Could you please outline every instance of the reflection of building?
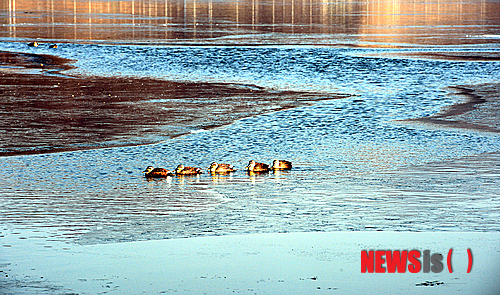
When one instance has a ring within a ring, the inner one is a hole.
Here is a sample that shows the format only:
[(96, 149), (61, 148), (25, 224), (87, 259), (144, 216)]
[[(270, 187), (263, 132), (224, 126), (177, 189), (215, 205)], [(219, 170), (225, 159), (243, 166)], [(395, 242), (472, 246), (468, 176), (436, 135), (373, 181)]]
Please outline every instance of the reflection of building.
[(386, 42), (391, 38), (404, 38), (396, 42), (414, 41), (415, 36), (437, 36), (452, 31), (456, 34), (471, 34), (470, 30), (484, 29), (483, 23), (488, 16), (490, 23), (499, 25), (498, 14), (487, 14), (492, 11), (500, 11), (500, 3), (487, 2), (487, 0), (463, 2), (459, 0), (452, 1), (384, 0), (363, 2), (351, 0), (237, 0), (220, 1), (206, 0), (112, 0), (3, 0), (1, 6), (2, 14), (8, 16), (1, 19), (0, 36), (5, 37), (18, 37), (52, 39), (117, 39), (126, 40), (179, 39), (207, 38), (241, 34), (276, 32), (281, 33), (350, 35), (362, 40)]
[[(19, 37), (55, 39), (177, 39), (215, 37), (245, 32), (326, 33), (333, 33), (357, 26), (360, 20), (356, 13), (360, 4), (333, 3), (323, 0), (248, 0), (231, 2), (188, 0), (171, 1), (163, 0), (143, 0), (121, 1), (88, 0), (7, 0), (0, 9), (8, 12), (7, 21), (2, 33), (3, 37)], [(5, 32), (5, 28), (9, 28), (9, 32)]]
[[(446, 39), (463, 38), (469, 35), (481, 35), (486, 28), (485, 23), (496, 24), (496, 31), (500, 25), (500, 19), (498, 14), (487, 12), (500, 11), (500, 3), (495, 3), (483, 1), (441, 0), (428, 1), (414, 0), (391, 0), (393, 1), (368, 2), (366, 6), (366, 16), (363, 20), (360, 33), (361, 39), (377, 42), (420, 43), (418, 40), (426, 39), (428, 43), (445, 44), (452, 41)], [(398, 40), (389, 41), (394, 38)]]

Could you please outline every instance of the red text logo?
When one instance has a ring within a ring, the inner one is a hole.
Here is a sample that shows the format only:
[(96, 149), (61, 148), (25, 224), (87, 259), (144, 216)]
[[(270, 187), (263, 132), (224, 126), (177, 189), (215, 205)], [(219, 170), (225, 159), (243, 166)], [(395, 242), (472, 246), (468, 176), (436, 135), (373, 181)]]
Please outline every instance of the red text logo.
[[(423, 251), (423, 255), (419, 250), (402, 250), (404, 251), (396, 250), (393, 251), (389, 250), (363, 250), (361, 253), (361, 273), (405, 273), (408, 271), (411, 273), (416, 273), (420, 272), (427, 273), (431, 272), (436, 273), (442, 272), (444, 268), (443, 255), (439, 253), (435, 253), (431, 254), (430, 250)], [(447, 263), (448, 271), (452, 273), (451, 259), (452, 255), (452, 249), (449, 249), (447, 257)], [(472, 266), (472, 254), (469, 248), (468, 251), (469, 264), (467, 272), (470, 273)]]

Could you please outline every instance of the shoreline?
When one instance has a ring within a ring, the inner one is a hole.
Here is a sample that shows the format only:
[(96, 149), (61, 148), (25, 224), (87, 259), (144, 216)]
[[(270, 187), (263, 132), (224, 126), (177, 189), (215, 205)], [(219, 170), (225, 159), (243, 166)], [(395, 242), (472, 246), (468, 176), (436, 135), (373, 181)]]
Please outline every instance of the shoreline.
[[(0, 146), (0, 156), (9, 156), (37, 154), (150, 144), (154, 144), (199, 130), (207, 130), (227, 125), (237, 120), (266, 113), (313, 104), (319, 101), (344, 98), (351, 96), (346, 94), (282, 91), (278, 92), (251, 85), (215, 83), (176, 82), (145, 78), (95, 77), (65, 76), (60, 73), (73, 67), (69, 64), (71, 60), (51, 56), (8, 52), (0, 52), (0, 73), (1, 123), (5, 128)], [(24, 74), (24, 70), (35, 71)]]
[(454, 52), (440, 51), (438, 50), (434, 52), (427, 51), (423, 50), (418, 52), (404, 51), (405, 47), (398, 47), (399, 49), (403, 49), (403, 51), (393, 52), (388, 52), (373, 54), (365, 54), (362, 56), (371, 57), (379, 57), (400, 58), (417, 59), (440, 60), (452, 61), (473, 62), (493, 62), (500, 61), (500, 55), (498, 52), (480, 51), (458, 51)]
[[(0, 157), (42, 154), (155, 144), (199, 130), (208, 130), (230, 124), (240, 119), (276, 111), (313, 104), (319, 101), (351, 97), (347, 94), (299, 92), (285, 91), (277, 92), (252, 85), (193, 82), (177, 82), (146, 78), (99, 77), (71, 76), (61, 73), (74, 68), (71, 60), (54, 56), (0, 51), (0, 93), (2, 112), (2, 125), (6, 126), (0, 150)], [(414, 122), (449, 128), (455, 128), (498, 133), (500, 128), (478, 115), (480, 105), (491, 106), (498, 98), (500, 91), (500, 82), (480, 85), (459, 85), (447, 87), (453, 92), (449, 95), (465, 97), (467, 102), (456, 102), (437, 114), (428, 117), (399, 120), (399, 122)], [(423, 57), (439, 55), (424, 52), (410, 55)], [(224, 101), (224, 108), (219, 109), (218, 103)], [(475, 112), (473, 120), (466, 115)], [(185, 105), (179, 105), (175, 100), (182, 100)], [(253, 101), (254, 105), (248, 105), (249, 98)], [(407, 56), (403, 53), (396, 55)], [(494, 105), (497, 110), (500, 106)]]
[(450, 92), (449, 96), (460, 97), (465, 97), (465, 102), (458, 101), (451, 105), (444, 108), (436, 114), (426, 117), (403, 120), (397, 120), (400, 122), (415, 122), (450, 128), (454, 128), (495, 133), (500, 133), (500, 125), (490, 122), (488, 114), (482, 111), (480, 107), (487, 108), (491, 112), (495, 112), (499, 109), (497, 103), (500, 97), (500, 83), (488, 83), (490, 84), (470, 85), (465, 85), (449, 86), (448, 89), (455, 92)]

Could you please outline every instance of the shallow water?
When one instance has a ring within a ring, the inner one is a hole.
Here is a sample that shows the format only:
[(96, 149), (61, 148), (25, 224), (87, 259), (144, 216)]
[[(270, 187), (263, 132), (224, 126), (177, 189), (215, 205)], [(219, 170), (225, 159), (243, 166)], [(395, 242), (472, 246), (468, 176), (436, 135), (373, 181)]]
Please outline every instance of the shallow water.
[[(44, 227), (56, 229), (53, 237), (85, 244), (238, 233), (385, 230), (408, 231), (500, 231), (498, 221), (500, 217), (499, 174), (500, 141), (497, 134), (456, 129), (444, 129), (394, 121), (431, 115), (454, 102), (445, 86), (496, 82), (500, 68), (499, 62), (461, 62), (364, 56), (384, 51), (369, 49), (344, 49), (313, 47), (185, 47), (74, 45), (65, 45), (58, 53), (62, 57), (77, 59), (78, 73), (104, 75), (104, 70), (115, 75), (150, 77), (175, 80), (214, 81), (248, 84), (280, 90), (308, 90), (354, 94), (349, 98), (319, 102), (312, 105), (241, 119), (227, 126), (211, 130), (201, 130), (153, 145), (0, 158), (0, 219), (3, 225), (33, 229)], [(213, 177), (206, 174), (196, 177), (177, 177), (148, 181), (140, 173), (148, 164), (172, 169), (178, 164), (206, 167), (213, 161), (229, 162), (241, 169), (231, 175)], [(268, 162), (275, 158), (288, 159), (294, 163), (294, 170), (280, 173), (250, 176), (241, 171), (250, 159)], [(2, 43), (1, 48), (14, 51), (45, 50), (27, 49), (16, 43)], [(82, 55), (92, 52), (86, 60)]]

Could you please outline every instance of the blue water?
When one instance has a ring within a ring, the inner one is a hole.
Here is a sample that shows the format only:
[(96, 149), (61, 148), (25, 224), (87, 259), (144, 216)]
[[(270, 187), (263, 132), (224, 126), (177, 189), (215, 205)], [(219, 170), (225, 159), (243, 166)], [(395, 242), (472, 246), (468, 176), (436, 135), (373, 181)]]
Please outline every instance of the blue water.
[[(107, 76), (153, 77), (166, 80), (229, 83), (262, 87), (276, 91), (295, 90), (353, 95), (345, 99), (329, 100), (310, 105), (241, 119), (228, 126), (193, 133), (152, 145), (0, 158), (0, 220), (2, 224), (29, 228), (44, 227), (57, 228), (55, 236), (81, 243), (94, 243), (241, 233), (356, 230), (451, 231), (500, 231), (500, 202), (499, 135), (491, 133), (437, 127), (398, 121), (432, 115), (457, 101), (445, 87), (499, 82), (500, 62), (471, 62), (415, 59), (384, 56), (387, 50), (316, 47), (310, 46), (270, 47), (186, 47), (79, 44), (62, 44), (56, 55), (76, 60), (72, 74)], [(212, 161), (230, 162), (241, 171), (225, 176), (174, 177), (155, 181), (147, 181), (141, 173), (148, 164), (172, 169), (180, 163), (191, 166), (208, 167)], [(294, 163), (294, 170), (274, 174), (249, 176), (241, 170), (251, 160), (270, 163), (274, 159), (287, 159)], [(55, 54), (44, 48), (31, 49), (20, 43), (0, 43), (0, 50)], [(468, 51), (485, 50), (472, 47)]]

